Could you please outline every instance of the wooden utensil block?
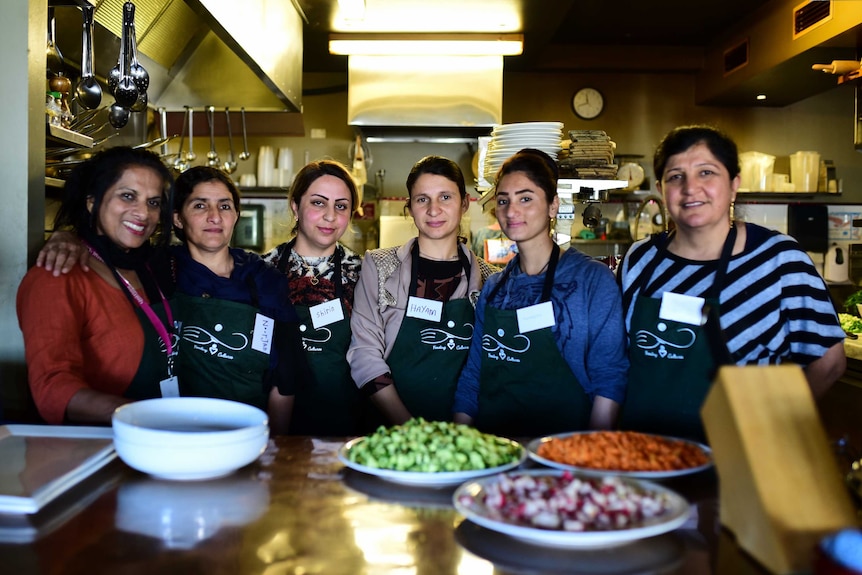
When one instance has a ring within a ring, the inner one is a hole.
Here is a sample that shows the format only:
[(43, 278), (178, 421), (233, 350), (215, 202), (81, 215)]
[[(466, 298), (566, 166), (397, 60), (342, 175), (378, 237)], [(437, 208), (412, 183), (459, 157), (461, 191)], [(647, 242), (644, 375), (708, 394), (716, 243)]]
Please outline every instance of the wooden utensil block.
[(854, 509), (817, 411), (803, 372), (798, 366), (740, 367), (721, 367), (701, 412), (719, 477), (721, 523), (734, 533), (739, 545), (771, 571), (781, 574), (811, 570), (815, 546), (827, 534), (856, 524)]

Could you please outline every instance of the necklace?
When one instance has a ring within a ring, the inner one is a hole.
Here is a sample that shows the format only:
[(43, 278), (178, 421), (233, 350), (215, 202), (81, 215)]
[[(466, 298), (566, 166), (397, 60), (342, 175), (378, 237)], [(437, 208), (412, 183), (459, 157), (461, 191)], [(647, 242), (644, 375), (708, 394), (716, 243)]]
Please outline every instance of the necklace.
[(313, 265), (309, 264), (304, 257), (292, 250), (292, 255), (295, 256), (303, 271), (303, 276), (309, 276), (311, 285), (316, 286), (319, 284), (319, 279), (323, 274), (323, 264), (331, 261), (332, 256), (328, 256), (319, 262)]

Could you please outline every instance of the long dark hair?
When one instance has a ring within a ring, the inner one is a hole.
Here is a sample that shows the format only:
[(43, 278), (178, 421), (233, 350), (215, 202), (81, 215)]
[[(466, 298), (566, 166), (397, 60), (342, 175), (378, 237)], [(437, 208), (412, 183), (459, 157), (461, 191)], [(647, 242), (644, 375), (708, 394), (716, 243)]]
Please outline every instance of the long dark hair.
[[(299, 205), (301, 199), (315, 181), (321, 177), (327, 175), (340, 179), (346, 186), (350, 193), (351, 201), (351, 215), (357, 208), (358, 194), (354, 179), (345, 166), (339, 162), (332, 160), (320, 160), (311, 162), (302, 167), (293, 180), (289, 194), (289, 202)], [(297, 220), (292, 231), (293, 235), (297, 235), (299, 224)]]
[(710, 151), (726, 168), (732, 181), (740, 172), (739, 158), (737, 146), (731, 138), (719, 129), (708, 125), (688, 125), (674, 128), (664, 137), (655, 150), (653, 162), (655, 177), (660, 180), (670, 157), (683, 152), (700, 143), (704, 144)]
[(559, 169), (554, 160), (546, 153), (540, 150), (526, 147), (510, 157), (502, 164), (497, 173), (495, 181), (499, 182), (504, 176), (516, 172), (522, 172), (536, 185), (545, 192), (549, 205), (558, 194), (557, 190), (559, 175)]
[(408, 194), (407, 206), (412, 196), (412, 190), (420, 176), (424, 174), (430, 174), (442, 176), (456, 184), (459, 190), (460, 195), (462, 202), (467, 196), (466, 187), (463, 174), (457, 163), (445, 157), (431, 155), (423, 158), (414, 164), (409, 173), (406, 182), (406, 186)]
[[(168, 245), (170, 238), (172, 208), (169, 199), (169, 191), (173, 184), (173, 177), (158, 155), (150, 151), (123, 146), (104, 149), (80, 164), (72, 171), (65, 184), (63, 201), (54, 219), (54, 230), (64, 230), (73, 229), (81, 237), (97, 235), (97, 226), (100, 208), (105, 194), (122, 176), (128, 168), (139, 167), (150, 169), (159, 175), (164, 185), (160, 213), (159, 225), (150, 241), (156, 245)], [(87, 203), (91, 197), (93, 201), (92, 210), (88, 210)]]
[[(241, 208), (240, 201), (240, 193), (230, 177), (220, 170), (209, 166), (195, 166), (185, 171), (178, 176), (174, 185), (173, 202), (173, 211), (181, 214), (185, 202), (191, 195), (198, 184), (209, 182), (219, 182), (225, 185), (232, 197), (237, 215), (239, 216)], [(174, 233), (180, 241), (185, 242), (186, 238), (184, 230), (180, 228), (174, 227)]]

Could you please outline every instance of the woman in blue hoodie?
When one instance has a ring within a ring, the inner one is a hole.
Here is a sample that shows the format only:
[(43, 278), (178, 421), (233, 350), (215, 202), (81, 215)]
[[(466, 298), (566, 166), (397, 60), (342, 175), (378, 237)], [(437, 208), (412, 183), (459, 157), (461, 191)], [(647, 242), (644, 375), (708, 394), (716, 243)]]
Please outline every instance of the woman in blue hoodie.
[(551, 222), (555, 220), (560, 201), (557, 194), (557, 166), (552, 158), (540, 150), (524, 149), (507, 160), (498, 171), (495, 188), (496, 216), (505, 235), (517, 243), (518, 253), (501, 272), (490, 277), (483, 288), (476, 307), (475, 328), (467, 362), (459, 378), (454, 407), (456, 422), (472, 424), (484, 431), (510, 436), (538, 436), (561, 432), (613, 427), (625, 390), (628, 364), (620, 294), (610, 269), (573, 248), (562, 250), (551, 238)]

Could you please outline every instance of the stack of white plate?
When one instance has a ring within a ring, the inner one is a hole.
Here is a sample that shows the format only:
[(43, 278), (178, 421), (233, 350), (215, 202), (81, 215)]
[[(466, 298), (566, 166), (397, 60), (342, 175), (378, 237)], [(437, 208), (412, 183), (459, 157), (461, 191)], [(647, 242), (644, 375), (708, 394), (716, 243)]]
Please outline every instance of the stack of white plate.
[(563, 122), (528, 122), (498, 125), (492, 130), (492, 139), (488, 146), (488, 150), (485, 156), (484, 169), (485, 180), (492, 181), (503, 162), (521, 149), (528, 148), (538, 149), (547, 153), (555, 160), (561, 149)]

